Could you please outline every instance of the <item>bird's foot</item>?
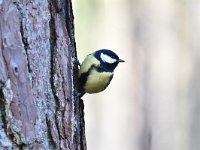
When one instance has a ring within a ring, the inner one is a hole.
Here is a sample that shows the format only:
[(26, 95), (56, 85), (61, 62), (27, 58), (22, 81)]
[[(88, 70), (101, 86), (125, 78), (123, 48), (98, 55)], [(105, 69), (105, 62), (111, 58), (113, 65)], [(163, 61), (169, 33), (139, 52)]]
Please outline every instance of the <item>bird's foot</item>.
[(78, 58), (75, 58), (75, 61), (74, 61), (77, 66), (78, 64), (79, 68), (81, 65), (80, 60), (79, 62)]

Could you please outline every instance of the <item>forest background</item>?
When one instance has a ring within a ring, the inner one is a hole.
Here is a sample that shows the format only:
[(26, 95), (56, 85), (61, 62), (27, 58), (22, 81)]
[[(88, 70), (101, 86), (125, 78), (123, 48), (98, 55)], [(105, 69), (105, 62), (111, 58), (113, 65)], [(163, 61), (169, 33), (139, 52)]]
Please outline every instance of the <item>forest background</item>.
[(126, 63), (119, 65), (115, 72), (115, 75), (111, 84), (105, 91), (99, 94), (84, 96), (86, 124), (86, 136), (88, 149), (93, 150), (157, 150), (199, 150), (200, 144), (200, 75), (200, 9), (200, 1), (194, 0), (124, 0), (95, 0), (79, 1), (77, 0), (73, 2), (75, 21), (75, 27), (77, 50), (80, 62), (84, 60), (85, 55), (92, 52), (97, 49), (106, 48), (114, 50)]

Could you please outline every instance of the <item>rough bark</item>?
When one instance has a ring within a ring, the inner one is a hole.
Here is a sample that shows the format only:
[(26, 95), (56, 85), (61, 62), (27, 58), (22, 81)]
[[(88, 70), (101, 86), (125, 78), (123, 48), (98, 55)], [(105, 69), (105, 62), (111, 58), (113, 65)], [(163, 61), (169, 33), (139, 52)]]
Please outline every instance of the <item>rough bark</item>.
[(86, 149), (84, 129), (83, 102), (74, 96), (76, 92), (77, 73), (76, 56), (73, 19), (72, 5), (70, 0), (33, 0), (0, 0), (0, 100), (0, 149), (68, 149), (72, 150), (77, 149)]

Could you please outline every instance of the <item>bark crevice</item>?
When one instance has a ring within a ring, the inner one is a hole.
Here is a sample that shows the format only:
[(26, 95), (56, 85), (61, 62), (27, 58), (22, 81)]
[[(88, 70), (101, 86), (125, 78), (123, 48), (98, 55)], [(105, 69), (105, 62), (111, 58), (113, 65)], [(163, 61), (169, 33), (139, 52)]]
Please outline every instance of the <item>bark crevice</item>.
[(20, 19), (20, 32), (22, 40), (23, 45), (26, 55), (27, 59), (27, 63), (28, 71), (30, 74), (32, 71), (30, 65), (29, 57), (28, 52), (28, 51), (30, 48), (28, 41), (28, 36), (25, 35), (25, 33), (24, 26), (25, 28), (24, 21), (22, 20), (26, 19), (24, 17), (24, 13), (21, 6), (20, 6), (19, 2), (14, 1), (13, 3), (16, 7), (19, 12), (20, 16), (19, 21)]
[[(55, 56), (56, 40), (57, 35), (56, 31), (55, 22), (55, 8), (53, 4), (51, 3), (56, 3), (56, 1), (51, 1), (50, 3), (49, 1), (49, 5), (50, 15), (51, 15), (49, 23), (50, 31), (50, 83), (52, 91), (53, 96), (55, 100), (55, 106), (56, 104), (55, 109), (57, 113), (57, 111), (59, 106), (59, 99), (56, 93), (56, 86), (54, 84), (55, 66), (54, 68), (55, 58), (54, 60)], [(56, 129), (58, 133), (59, 142), (61, 141), (60, 131), (59, 128), (59, 124), (56, 118), (56, 112), (55, 114), (55, 123)], [(53, 141), (54, 141), (55, 145), (60, 145), (60, 143), (57, 143), (53, 137), (52, 137), (51, 133), (51, 129), (49, 129), (49, 134)]]

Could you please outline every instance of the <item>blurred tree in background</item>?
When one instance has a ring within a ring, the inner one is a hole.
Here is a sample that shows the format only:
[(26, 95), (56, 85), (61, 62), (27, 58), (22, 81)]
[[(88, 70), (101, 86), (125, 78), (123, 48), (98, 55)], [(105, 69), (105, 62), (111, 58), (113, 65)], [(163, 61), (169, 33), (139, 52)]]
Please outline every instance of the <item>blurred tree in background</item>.
[(100, 94), (85, 96), (86, 129), (88, 149), (103, 150), (196, 150), (200, 150), (200, 99), (199, 101), (200, 93), (200, 41), (200, 1), (192, 0), (164, 0), (160, 1), (154, 0), (89, 0), (85, 1), (75, 1), (74, 5), (75, 9), (75, 23), (77, 46), (77, 50), (80, 60), (88, 53), (101, 48), (110, 48), (117, 52), (127, 62), (117, 68), (113, 81), (108, 89)]

